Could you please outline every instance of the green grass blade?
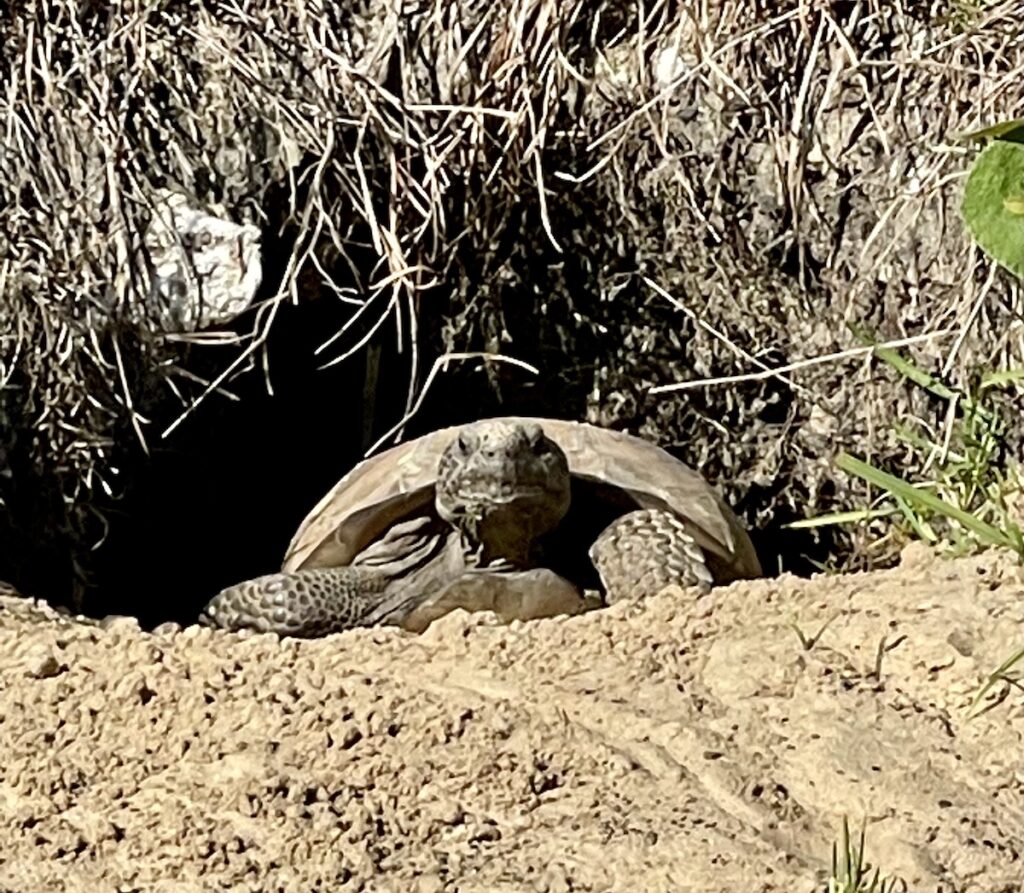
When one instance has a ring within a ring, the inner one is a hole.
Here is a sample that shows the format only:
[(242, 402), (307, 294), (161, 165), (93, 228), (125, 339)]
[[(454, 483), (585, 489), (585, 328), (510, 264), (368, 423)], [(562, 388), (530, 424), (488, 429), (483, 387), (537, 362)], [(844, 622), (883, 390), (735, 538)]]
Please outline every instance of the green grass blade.
[(983, 391), (992, 388), (1004, 388), (1008, 385), (1013, 385), (1024, 383), (1024, 369), (1013, 369), (984, 374), (981, 378), (979, 388)]
[(955, 134), (953, 138), (963, 141), (977, 141), (987, 139), (1006, 139), (1019, 142), (1024, 141), (1024, 118), (1017, 118), (972, 131)]
[(986, 711), (978, 709), (981, 702), (994, 685), (1003, 680), (1008, 680), (1008, 673), (1020, 662), (1024, 661), (1024, 647), (1007, 659), (987, 677), (986, 681), (973, 700), (967, 717), (971, 718)]
[(939, 537), (925, 519), (920, 517), (906, 500), (898, 496), (893, 495), (898, 507), (908, 522), (919, 538), (933, 545), (938, 542)]
[(801, 519), (781, 525), (782, 529), (810, 529), (820, 527), (851, 523), (857, 523), (893, 515), (897, 510), (891, 507), (886, 508), (853, 510), (842, 512), (829, 513), (809, 518)]
[[(893, 432), (896, 438), (923, 455), (939, 455), (942, 450), (942, 445), (934, 442), (905, 425), (898, 423), (893, 426)], [(947, 457), (957, 458), (951, 449), (946, 452)]]
[(1018, 544), (1012, 536), (999, 530), (938, 496), (925, 490), (918, 489), (902, 479), (881, 470), (844, 452), (837, 458), (837, 465), (846, 472), (855, 475), (911, 504), (925, 508), (954, 520), (973, 533), (984, 543), (1017, 550)]
[(899, 374), (938, 397), (945, 399), (952, 399), (957, 396), (957, 392), (940, 381), (924, 370), (910, 359), (903, 356), (897, 349), (876, 347), (874, 352), (876, 356), (896, 370)]

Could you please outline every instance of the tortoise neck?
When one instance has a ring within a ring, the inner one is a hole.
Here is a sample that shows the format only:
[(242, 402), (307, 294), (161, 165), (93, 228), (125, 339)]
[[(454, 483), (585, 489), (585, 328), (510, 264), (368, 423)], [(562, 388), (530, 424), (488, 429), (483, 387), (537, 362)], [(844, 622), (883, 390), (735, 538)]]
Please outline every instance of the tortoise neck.
[(459, 531), (467, 566), (474, 567), (483, 567), (500, 562), (519, 568), (531, 566), (531, 557), (533, 550), (533, 541), (520, 530), (510, 530), (500, 525), (489, 525), (485, 523), (469, 523), (462, 526)]

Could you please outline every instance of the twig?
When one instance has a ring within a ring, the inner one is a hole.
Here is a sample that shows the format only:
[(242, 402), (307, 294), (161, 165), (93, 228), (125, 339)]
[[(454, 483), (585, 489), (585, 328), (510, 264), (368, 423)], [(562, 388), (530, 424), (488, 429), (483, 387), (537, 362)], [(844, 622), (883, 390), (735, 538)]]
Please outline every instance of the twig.
[(439, 372), (447, 371), (449, 363), (478, 359), (487, 362), (502, 362), (521, 368), (535, 375), (539, 375), (539, 370), (530, 364), (518, 359), (502, 355), (483, 352), (447, 353), (435, 360), (426, 378), (415, 403), (410, 410), (366, 451), (365, 456), (370, 456), (407, 424), (414, 417), (421, 407), (431, 386)]
[(727, 383), (763, 380), (784, 373), (822, 364), (870, 354), (878, 349), (900, 347), (948, 336), (953, 333), (950, 328), (935, 332), (927, 333), (868, 346), (854, 348), (810, 358), (759, 372), (702, 379), (657, 386), (650, 388), (648, 393), (653, 394), (685, 390)]

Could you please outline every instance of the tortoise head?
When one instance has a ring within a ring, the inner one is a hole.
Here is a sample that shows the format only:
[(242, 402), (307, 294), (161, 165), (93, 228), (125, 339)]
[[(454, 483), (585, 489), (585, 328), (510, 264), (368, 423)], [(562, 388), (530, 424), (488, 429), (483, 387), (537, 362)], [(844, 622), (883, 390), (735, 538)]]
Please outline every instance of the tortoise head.
[(520, 564), (527, 559), (533, 541), (557, 526), (568, 510), (570, 499), (570, 474), (565, 453), (535, 422), (503, 420), (484, 420), (463, 427), (443, 451), (439, 461), (436, 491), (436, 507), (440, 516), (463, 534), (469, 546), (483, 550), (485, 560), (504, 559)]

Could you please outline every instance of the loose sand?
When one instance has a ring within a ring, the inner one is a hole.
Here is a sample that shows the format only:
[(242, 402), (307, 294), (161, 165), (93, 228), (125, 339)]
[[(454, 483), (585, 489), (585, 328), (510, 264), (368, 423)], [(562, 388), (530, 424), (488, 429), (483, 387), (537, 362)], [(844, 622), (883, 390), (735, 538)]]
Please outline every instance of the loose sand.
[(308, 642), (226, 634), (195, 627), (148, 635), (124, 618), (101, 626), (71, 621), (24, 600), (0, 600), (0, 891), (375, 890), (428, 891), (823, 891), (831, 850), (845, 814), (856, 829), (866, 817), (868, 858), (918, 893), (1019, 893), (1024, 887), (1024, 696), (1006, 688), (994, 708), (969, 722), (966, 715), (980, 680), (1024, 641), (1024, 573), (995, 554), (947, 563), (914, 548), (895, 571), (806, 581), (788, 578), (733, 585), (700, 599), (682, 591), (577, 617), (499, 626), (490, 615), (452, 614), (418, 637), (387, 629), (363, 630)]

